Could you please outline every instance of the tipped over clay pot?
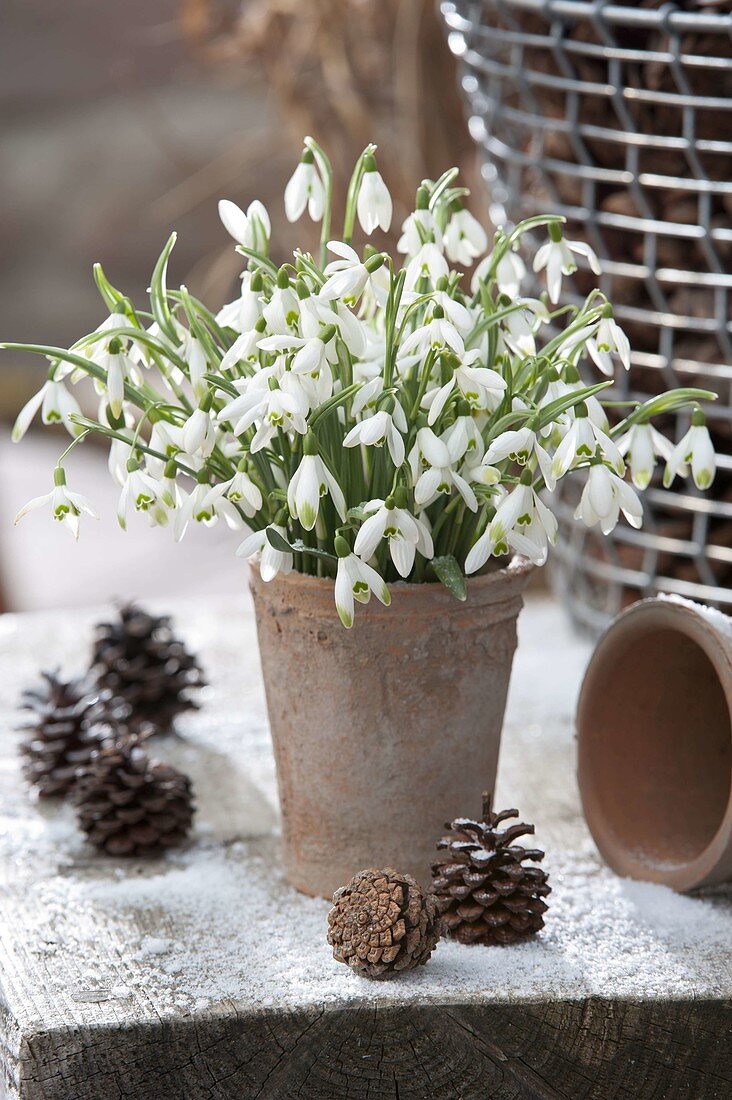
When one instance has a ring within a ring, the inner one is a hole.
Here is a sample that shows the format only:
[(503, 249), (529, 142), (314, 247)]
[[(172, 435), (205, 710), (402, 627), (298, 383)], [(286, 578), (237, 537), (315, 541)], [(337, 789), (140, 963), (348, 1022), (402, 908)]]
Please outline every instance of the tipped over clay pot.
[(732, 880), (732, 621), (723, 615), (683, 600), (645, 599), (619, 616), (600, 639), (585, 676), (577, 712), (579, 783), (586, 820), (601, 853), (613, 870), (624, 876), (662, 883), (681, 891)]
[(328, 896), (365, 867), (392, 866), (428, 885), (437, 840), (445, 824), (480, 802), (481, 791), (493, 789), (506, 699), (516, 641), (516, 622), (532, 566), (516, 560), (503, 570), (468, 580), (468, 600), (460, 603), (440, 584), (391, 584), (392, 606), (385, 608), (375, 600), (357, 608), (353, 629), (343, 628), (334, 607), (334, 581), (295, 573), (263, 583), (255, 566), (251, 574), (262, 667), (278, 777), (287, 880), (307, 894)]

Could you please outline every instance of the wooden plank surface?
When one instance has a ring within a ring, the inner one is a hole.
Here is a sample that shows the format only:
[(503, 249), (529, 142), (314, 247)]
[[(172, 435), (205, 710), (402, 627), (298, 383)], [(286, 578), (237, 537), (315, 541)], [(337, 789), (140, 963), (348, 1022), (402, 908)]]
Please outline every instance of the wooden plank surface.
[(485, 949), (442, 943), (427, 967), (394, 983), (366, 983), (332, 961), (325, 939), (327, 903), (298, 895), (283, 882), (279, 866), (274, 775), (249, 604), (243, 597), (225, 606), (179, 605), (178, 626), (206, 664), (212, 682), (204, 708), (182, 727), (183, 738), (160, 741), (155, 750), (193, 775), (199, 808), (191, 845), (158, 861), (103, 860), (86, 846), (69, 811), (34, 804), (20, 783), (12, 729), (17, 693), (39, 667), (61, 663), (69, 671), (83, 666), (93, 614), (6, 616), (0, 619), (0, 1063), (8, 1095), (26, 1100), (216, 1098), (458, 1097), (727, 1097), (732, 1094), (732, 897), (726, 889), (701, 898), (680, 898), (661, 887), (619, 880), (603, 866), (578, 812), (571, 714), (589, 647), (570, 633), (558, 608), (546, 599), (532, 599), (522, 615), (496, 802), (515, 805), (536, 825), (554, 890), (545, 933), (521, 948)]

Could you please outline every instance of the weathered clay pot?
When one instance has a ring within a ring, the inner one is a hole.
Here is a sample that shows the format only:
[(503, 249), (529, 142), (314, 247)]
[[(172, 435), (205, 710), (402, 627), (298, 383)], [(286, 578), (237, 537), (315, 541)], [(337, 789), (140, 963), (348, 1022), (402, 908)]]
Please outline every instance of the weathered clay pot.
[(579, 782), (586, 819), (600, 851), (611, 867), (621, 875), (663, 883), (681, 891), (732, 879), (732, 622), (724, 616), (690, 603), (661, 598), (642, 601), (619, 616), (600, 639), (584, 679), (577, 712)]
[(493, 788), (508, 685), (516, 640), (516, 622), (531, 567), (518, 560), (499, 572), (468, 580), (468, 601), (459, 603), (439, 584), (394, 584), (389, 609), (374, 600), (358, 608), (353, 629), (344, 630), (335, 611), (333, 581), (293, 573), (265, 584), (254, 567), (251, 577), (265, 687), (278, 774), (286, 871), (289, 881), (307, 894), (329, 896), (365, 866), (392, 866), (427, 884), (436, 842), (446, 821), (479, 807), (482, 790)]

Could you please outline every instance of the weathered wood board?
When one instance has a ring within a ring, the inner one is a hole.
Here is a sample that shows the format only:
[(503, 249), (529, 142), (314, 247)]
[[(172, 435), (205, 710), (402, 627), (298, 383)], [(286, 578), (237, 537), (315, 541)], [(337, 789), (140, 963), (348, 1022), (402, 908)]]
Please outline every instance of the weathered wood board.
[(176, 618), (189, 643), (200, 651), (212, 681), (205, 707), (182, 727), (183, 738), (159, 741), (156, 750), (192, 774), (200, 807), (190, 847), (151, 862), (102, 859), (90, 850), (76, 830), (72, 811), (33, 803), (20, 781), (13, 727), (18, 690), (43, 666), (83, 667), (93, 615), (6, 616), (0, 619), (0, 1063), (8, 1096), (31, 1100), (176, 1100), (390, 1098), (397, 1100), (556, 1097), (728, 1098), (732, 1093), (732, 894), (724, 889), (702, 898), (681, 898), (661, 887), (619, 880), (603, 866), (581, 819), (574, 775), (572, 713), (589, 646), (573, 637), (556, 606), (544, 598), (530, 601), (522, 616), (496, 802), (520, 806), (524, 818), (535, 821), (554, 890), (544, 934), (521, 948), (485, 949), (442, 943), (427, 968), (393, 983), (366, 983), (332, 961), (325, 937), (327, 902), (301, 897), (283, 882), (279, 866), (274, 775), (250, 609), (243, 598), (229, 606), (179, 605)]

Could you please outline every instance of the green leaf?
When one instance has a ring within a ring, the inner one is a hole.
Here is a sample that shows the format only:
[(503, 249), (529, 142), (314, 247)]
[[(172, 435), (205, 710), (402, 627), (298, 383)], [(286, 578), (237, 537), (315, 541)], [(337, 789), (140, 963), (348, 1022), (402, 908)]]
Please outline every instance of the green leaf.
[(333, 562), (337, 561), (337, 556), (319, 548), (311, 547), (307, 546), (302, 540), (299, 539), (292, 542), (292, 549), (298, 552), (307, 554)]
[(552, 402), (540, 410), (535, 417), (536, 427), (540, 428), (554, 420), (567, 409), (581, 402), (603, 390), (613, 385), (612, 379), (586, 388), (579, 389)]
[(177, 346), (179, 339), (172, 318), (167, 296), (167, 287), (166, 283), (168, 259), (176, 242), (177, 234), (172, 232), (156, 263), (151, 280), (150, 297), (152, 312), (162, 332)]
[(432, 567), (438, 578), (452, 596), (461, 601), (465, 601), (467, 597), (467, 590), (465, 578), (455, 557), (451, 555), (445, 555), (431, 559)]
[(675, 390), (668, 391), (650, 399), (638, 407), (623, 420), (613, 428), (610, 434), (611, 438), (616, 439), (635, 423), (646, 422), (655, 416), (703, 401), (715, 401), (719, 396), (711, 391), (693, 388), (680, 388)]
[(283, 553), (293, 553), (293, 548), (273, 527), (268, 526), (265, 533), (268, 542), (273, 548)]

